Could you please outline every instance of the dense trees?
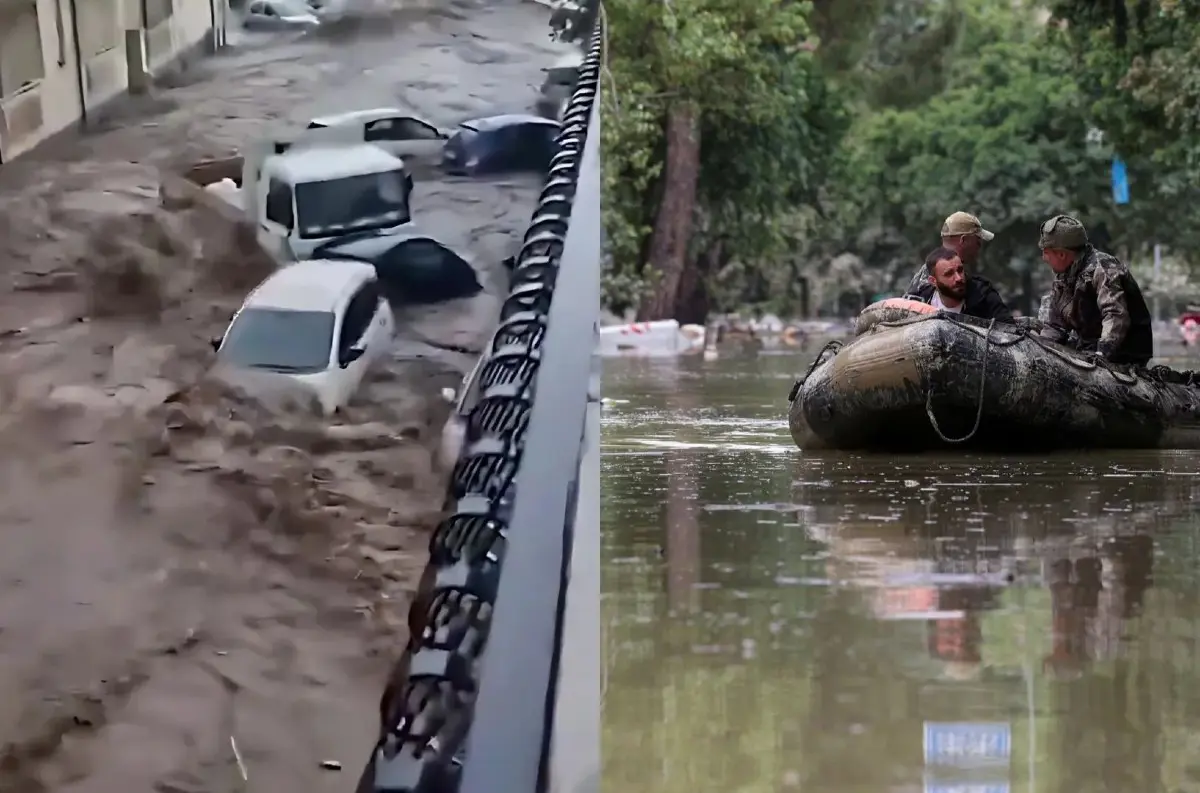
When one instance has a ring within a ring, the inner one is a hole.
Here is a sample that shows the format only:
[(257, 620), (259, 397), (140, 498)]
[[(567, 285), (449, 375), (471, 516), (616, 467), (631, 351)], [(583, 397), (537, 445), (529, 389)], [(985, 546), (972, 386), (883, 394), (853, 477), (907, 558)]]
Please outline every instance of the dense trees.
[(1131, 0), (1124, 2), (1073, 0), (1054, 4), (1053, 11), (1064, 27), (1055, 40), (1071, 53), (1072, 71), (1094, 124), (1103, 131), (1112, 148), (1127, 160), (1134, 200), (1115, 217), (1130, 244), (1154, 240), (1182, 250), (1194, 250), (1200, 239), (1200, 110), (1200, 4), (1192, 0)]
[(812, 199), (822, 182), (847, 118), (831, 94), (813, 55), (807, 5), (776, 0), (671, 0), (667, 2), (620, 1), (606, 6), (610, 28), (604, 135), (606, 229), (612, 246), (612, 265), (607, 280), (607, 299), (621, 309), (639, 305), (643, 316), (701, 315), (708, 304), (709, 282), (736, 256), (749, 260), (786, 252), (780, 216)]
[[(920, 0), (796, 3), (789, 0), (611, 0), (606, 5), (610, 46), (604, 108), (605, 208), (610, 247), (605, 299), (616, 312), (636, 309), (643, 318), (699, 319), (707, 310), (753, 306), (791, 312), (833, 304), (848, 291), (852, 301), (897, 288), (936, 237), (939, 220), (956, 208), (977, 212), (998, 235), (984, 261), (989, 275), (1013, 291), (1037, 290), (1045, 278), (1035, 247), (1037, 222), (1057, 212), (1077, 212), (1104, 241), (1139, 262), (1156, 241), (1181, 255), (1200, 243), (1200, 134), (1200, 4), (1190, 0), (1063, 0), (1052, 6), (972, 0)], [(1114, 206), (1109, 179), (1114, 155), (1128, 163), (1133, 200)]]

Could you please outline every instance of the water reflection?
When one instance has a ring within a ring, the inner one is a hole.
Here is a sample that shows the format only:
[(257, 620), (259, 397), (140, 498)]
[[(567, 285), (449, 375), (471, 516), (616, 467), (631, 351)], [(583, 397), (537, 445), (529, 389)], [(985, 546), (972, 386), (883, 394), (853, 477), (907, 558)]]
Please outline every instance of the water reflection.
[(786, 429), (778, 415), (781, 365), (759, 359), (753, 372), (742, 362), (720, 362), (714, 372), (606, 366), (605, 392), (616, 401), (606, 417), (604, 476), (605, 607), (608, 683), (605, 704), (605, 786), (626, 791), (998, 791), (1171, 793), (1200, 786), (1200, 678), (1196, 642), (1200, 617), (1200, 551), (1197, 547), (1200, 457), (1156, 454), (1026, 460), (818, 457), (777, 450)]

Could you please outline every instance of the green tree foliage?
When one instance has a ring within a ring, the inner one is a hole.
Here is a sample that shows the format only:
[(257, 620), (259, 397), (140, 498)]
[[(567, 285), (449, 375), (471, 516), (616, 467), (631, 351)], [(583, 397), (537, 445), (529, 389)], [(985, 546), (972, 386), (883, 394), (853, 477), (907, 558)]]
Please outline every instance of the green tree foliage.
[(653, 275), (647, 268), (647, 245), (661, 199), (666, 117), (672, 106), (684, 102), (697, 109), (701, 164), (697, 175), (698, 205), (689, 261), (696, 262), (706, 255), (721, 267), (733, 256), (762, 259), (783, 249), (782, 216), (812, 198), (825, 179), (829, 162), (848, 120), (839, 99), (830, 90), (811, 50), (808, 4), (776, 0), (617, 0), (606, 4), (609, 48), (604, 103), (605, 222), (612, 261), (605, 278), (606, 301), (620, 309), (631, 306)]
[(1132, 0), (1128, 1), (1061, 0), (1051, 7), (1062, 28), (1051, 35), (1053, 42), (1072, 53), (1069, 72), (1088, 101), (1088, 113), (1116, 153), (1128, 161), (1132, 201), (1119, 215), (1120, 229), (1131, 245), (1159, 241), (1183, 250), (1194, 250), (1200, 243), (1200, 5), (1192, 0)]
[[(957, 208), (973, 211), (998, 235), (984, 256), (984, 272), (1010, 293), (1016, 288), (1034, 298), (1050, 276), (1039, 263), (1035, 234), (1041, 220), (1060, 212), (1078, 213), (1099, 243), (1141, 264), (1154, 243), (1165, 243), (1178, 260), (1200, 247), (1200, 2), (1193, 0), (1037, 0), (998, 3), (981, 0), (916, 0), (792, 3), (775, 0), (614, 0), (608, 6), (611, 77), (605, 95), (605, 209), (613, 262), (606, 277), (606, 299), (618, 308), (633, 305), (655, 279), (648, 246), (662, 200), (667, 118), (674, 102), (687, 101), (700, 115), (697, 205), (689, 231), (688, 278), (702, 282), (714, 309), (798, 310), (804, 282), (826, 308), (840, 301), (850, 307), (877, 292), (899, 289), (936, 239), (941, 220)], [(1132, 201), (1115, 206), (1110, 183), (1114, 156), (1128, 163)]]
[(1108, 195), (1109, 158), (1087, 149), (1088, 120), (1083, 99), (1071, 80), (1061, 78), (1070, 57), (1065, 52), (1019, 40), (999, 40), (979, 46), (970, 58), (958, 59), (941, 92), (907, 110), (886, 109), (864, 116), (847, 145), (850, 156), (844, 184), (852, 189), (846, 204), (858, 219), (859, 238), (842, 241), (874, 267), (894, 271), (895, 279), (907, 278), (918, 253), (935, 245), (941, 220), (956, 208), (976, 212), (998, 236), (987, 257), (993, 267), (1029, 259), (1035, 252), (1037, 224), (1056, 212), (1078, 212), (1094, 224)]

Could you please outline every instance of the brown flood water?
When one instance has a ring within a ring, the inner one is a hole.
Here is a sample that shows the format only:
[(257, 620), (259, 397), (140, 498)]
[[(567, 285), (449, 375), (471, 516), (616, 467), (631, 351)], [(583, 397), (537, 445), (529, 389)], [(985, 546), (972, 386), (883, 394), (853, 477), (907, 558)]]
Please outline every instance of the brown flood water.
[(459, 384), (475, 357), (441, 352), (426, 342), (478, 349), (490, 334), (507, 284), (500, 261), (514, 251), (528, 223), (541, 179), (418, 179), (412, 208), (421, 228), (475, 259), (485, 292), (464, 301), (403, 311), (393, 360), (373, 374), (349, 408), (332, 421), (316, 418), (277, 380), (217, 372), (210, 347), (246, 295), (274, 266), (253, 244), (202, 212), (158, 207), (158, 167), (229, 153), (258, 138), (323, 114), (392, 105), (438, 124), (530, 106), (544, 67), (554, 62), (545, 7), (520, 0), (417, 0), (362, 23), (372, 35), (247, 44), (205, 60), (118, 109), (97, 127), (4, 165), (0, 177), (0, 646), (0, 793), (339, 793), (351, 790), (378, 731), (378, 702), (390, 667), (406, 642), (406, 609), (425, 565), (430, 531), (441, 515), (449, 466), (438, 450), (449, 409), (441, 389)]
[(606, 667), (603, 720), (605, 789), (665, 793), (815, 791), (822, 793), (1079, 793), (1164, 793), (1200, 789), (1200, 453), (1074, 454), (1043, 458), (965, 456), (885, 457), (802, 453), (791, 444), (784, 416), (788, 387), (807, 359), (801, 352), (678, 362), (606, 361), (602, 482), (603, 608)]

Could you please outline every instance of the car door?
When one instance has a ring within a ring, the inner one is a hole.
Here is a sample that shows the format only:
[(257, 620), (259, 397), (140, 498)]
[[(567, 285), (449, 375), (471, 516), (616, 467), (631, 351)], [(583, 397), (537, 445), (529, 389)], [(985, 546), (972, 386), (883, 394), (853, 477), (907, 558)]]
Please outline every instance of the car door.
[(289, 242), (296, 225), (294, 195), (291, 185), (272, 176), (268, 176), (264, 190), (259, 182), (263, 197), (261, 208), (262, 215), (259, 219), (258, 240), (261, 246), (280, 261), (287, 261), (290, 254)]
[(367, 142), (375, 144), (397, 156), (433, 159), (438, 155), (447, 136), (435, 127), (427, 123), (411, 117), (398, 116), (379, 119), (366, 123), (364, 130), (364, 137)]
[[(361, 383), (372, 353), (370, 331), (373, 315), (370, 295), (363, 287), (349, 301), (344, 311), (338, 339), (337, 356), (339, 363), (332, 372), (330, 396), (338, 408), (343, 406), (351, 399)], [(352, 349), (361, 349), (362, 353), (357, 359), (342, 367), (341, 362)], [(376, 291), (376, 304), (378, 299)]]
[(502, 173), (513, 170), (514, 149), (513, 144), (513, 126), (503, 126), (480, 133), (476, 138), (477, 148), (468, 161), (468, 165), (473, 159), (477, 164), (472, 171), (479, 174)]
[(359, 294), (364, 306), (363, 311), (371, 313), (362, 343), (366, 351), (364, 357), (367, 368), (385, 356), (389, 350), (393, 331), (393, 322), (390, 307), (383, 298), (381, 286), (378, 280), (373, 279), (362, 286)]
[(525, 150), (529, 169), (539, 173), (548, 171), (551, 161), (556, 150), (556, 143), (558, 128), (549, 124), (529, 123), (524, 131)]
[(501, 170), (508, 172), (522, 172), (535, 170), (539, 158), (538, 125), (527, 122), (513, 124), (505, 128), (504, 146), (505, 156), (504, 164)]
[(376, 308), (370, 331), (370, 338), (372, 362), (387, 358), (392, 348), (395, 334), (395, 319), (390, 304), (383, 295), (382, 286), (378, 280), (372, 280), (367, 287), (375, 302)]

